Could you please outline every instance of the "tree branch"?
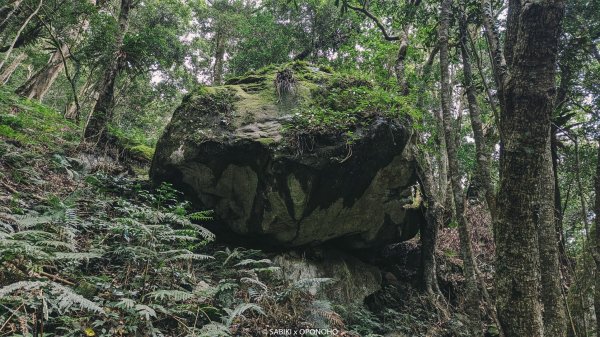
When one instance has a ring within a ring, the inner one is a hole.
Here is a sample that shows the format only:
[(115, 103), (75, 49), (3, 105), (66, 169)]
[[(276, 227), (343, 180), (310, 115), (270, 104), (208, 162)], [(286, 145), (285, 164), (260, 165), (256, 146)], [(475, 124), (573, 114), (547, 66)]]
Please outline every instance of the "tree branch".
[(357, 12), (359, 12), (363, 14), (372, 20), (380, 30), (384, 36), (384, 39), (388, 41), (395, 41), (400, 40), (400, 36), (390, 36), (387, 31), (385, 27), (380, 21), (380, 20), (367, 10), (366, 8), (362, 7), (358, 7), (348, 4), (346, 4), (347, 7)]

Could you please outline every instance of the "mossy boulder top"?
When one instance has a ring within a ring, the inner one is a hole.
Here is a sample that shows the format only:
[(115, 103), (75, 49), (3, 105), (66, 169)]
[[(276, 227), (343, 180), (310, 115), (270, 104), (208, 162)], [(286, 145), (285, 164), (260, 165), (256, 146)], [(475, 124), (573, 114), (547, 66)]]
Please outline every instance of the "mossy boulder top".
[(415, 163), (411, 151), (412, 133), (396, 110), (391, 113), (385, 109), (398, 110), (401, 105), (395, 97), (389, 97), (369, 81), (332, 74), (325, 69), (301, 63), (273, 66), (242, 77), (232, 79), (222, 86), (201, 88), (187, 96), (174, 115), (157, 145), (150, 172), (153, 182), (169, 182), (184, 192), (198, 209), (214, 209), (216, 222), (233, 234), (270, 245), (287, 246), (314, 245), (334, 239), (348, 247), (360, 248), (408, 239), (415, 235), (422, 219), (414, 187), (416, 182)]

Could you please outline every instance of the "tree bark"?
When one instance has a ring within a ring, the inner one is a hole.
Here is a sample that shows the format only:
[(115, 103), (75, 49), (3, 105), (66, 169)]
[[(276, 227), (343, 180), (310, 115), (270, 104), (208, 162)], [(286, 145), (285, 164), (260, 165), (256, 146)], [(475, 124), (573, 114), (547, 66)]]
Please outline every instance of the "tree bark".
[(7, 83), (14, 72), (18, 67), (27, 57), (28, 56), (24, 53), (20, 53), (11, 63), (10, 65), (6, 67), (4, 71), (0, 74), (0, 84), (4, 84)]
[[(66, 59), (71, 58), (70, 49), (67, 43), (62, 42), (58, 39), (54, 39), (56, 44), (60, 45), (60, 49), (55, 50), (50, 59), (44, 67), (39, 70), (15, 91), (18, 95), (31, 99), (42, 100), (62, 71), (65, 69)], [(80, 24), (71, 28), (68, 34), (69, 36), (68, 40), (73, 41), (78, 41), (83, 33), (89, 27), (89, 20), (86, 16)], [(96, 5), (96, 0), (91, 0), (91, 5)], [(55, 36), (50, 33), (53, 37)]]
[(40, 0), (37, 7), (34, 10), (27, 18), (17, 32), (17, 33), (12, 43), (8, 49), (5, 53), (5, 56), (3, 60), (0, 64), (0, 68), (1, 70), (7, 60), (9, 58), (12, 51), (17, 43), (22, 32), (28, 24), (33, 17), (37, 14), (41, 7), (43, 3), (43, 0)]
[(477, 189), (479, 199), (484, 196), (493, 219), (495, 215), (495, 198), (491, 180), (490, 165), (490, 159), (491, 155), (486, 142), (480, 110), (478, 103), (474, 84), (469, 52), (467, 47), (468, 41), (468, 32), (467, 19), (464, 11), (461, 11), (459, 23), (460, 41), (460, 46), (462, 59), (464, 80), (464, 86), (467, 99), (470, 118), (476, 149), (476, 170), (474, 180)]
[(470, 319), (469, 326), (470, 336), (482, 336), (480, 321), (479, 303), (475, 261), (473, 256), (470, 235), (469, 224), (464, 215), (464, 197), (457, 154), (456, 137), (451, 109), (451, 95), (449, 65), (449, 36), (450, 15), (452, 0), (442, 0), (440, 15), (439, 31), (438, 35), (440, 51), (441, 83), (441, 102), (443, 118), (444, 133), (448, 162), (448, 168), (457, 224), (458, 228), (463, 266), (463, 274), (465, 278), (465, 291), (466, 305), (465, 310)]
[(129, 25), (129, 15), (132, 5), (132, 0), (121, 0), (119, 18), (119, 34), (116, 40), (115, 54), (105, 70), (102, 81), (99, 86), (98, 93), (98, 98), (85, 128), (84, 135), (84, 139), (87, 143), (97, 144), (106, 140), (106, 131), (108, 124), (112, 118), (113, 104), (116, 78), (118, 74), (124, 66), (126, 56), (122, 50), (124, 37)]
[(400, 93), (405, 96), (409, 94), (409, 88), (408, 83), (406, 79), (405, 72), (405, 60), (407, 55), (408, 47), (408, 32), (406, 27), (402, 33), (400, 37), (399, 44), (399, 48), (396, 60), (394, 66), (397, 82), (399, 86)]
[[(4, 17), (0, 23), (0, 32), (1, 34), (4, 30), (10, 19), (17, 11), (20, 5), (23, 0), (15, 0), (11, 5), (3, 7), (1, 11), (0, 12), (0, 16)], [(12, 10), (11, 8), (12, 5)]]
[(443, 217), (443, 207), (439, 202), (435, 194), (433, 175), (429, 158), (426, 154), (420, 154), (417, 159), (417, 172), (422, 190), (425, 204), (425, 222), (421, 224), (420, 232), (421, 250), (421, 276), (424, 292), (431, 296), (434, 296), (439, 293), (439, 286), (437, 282), (437, 274), (435, 256), (438, 230), (441, 226), (441, 220)]
[[(39, 70), (22, 85), (16, 90), (16, 93), (21, 96), (31, 99), (42, 100), (45, 95), (64, 68), (64, 64), (62, 59), (61, 52), (57, 50), (53, 53), (48, 62), (44, 67)], [(61, 45), (63, 56), (68, 57), (69, 50), (66, 44)]]
[(596, 336), (600, 337), (600, 136), (598, 139), (597, 160), (596, 167), (595, 190), (595, 218), (594, 241), (592, 249), (594, 262), (596, 267), (595, 273), (596, 277), (594, 297), (594, 304), (596, 323)]
[(560, 0), (544, 0), (536, 2), (522, 2), (518, 0), (510, 0), (509, 4), (505, 53), (507, 72), (499, 82), (502, 93), (502, 113), (500, 123), (501, 142), (500, 159), (500, 185), (498, 199), (498, 216), (496, 220), (497, 261), (496, 278), (498, 312), (502, 328), (507, 337), (556, 337), (564, 336), (566, 332), (564, 307), (561, 298), (561, 287), (554, 219), (554, 190), (550, 141), (550, 129), (555, 90), (555, 71), (560, 25), (564, 11), (564, 2)]
[(566, 251), (564, 236), (563, 220), (564, 217), (562, 207), (562, 199), (560, 189), (558, 170), (558, 148), (557, 129), (553, 123), (551, 130), (551, 151), (553, 174), (553, 179), (555, 188), (554, 193), (554, 204), (555, 228), (559, 250), (559, 260), (562, 266), (569, 267), (569, 260)]
[(222, 79), (224, 71), (224, 59), (226, 48), (225, 49), (226, 38), (226, 34), (219, 29), (215, 34), (215, 59), (213, 69), (213, 85), (219, 85), (222, 83)]

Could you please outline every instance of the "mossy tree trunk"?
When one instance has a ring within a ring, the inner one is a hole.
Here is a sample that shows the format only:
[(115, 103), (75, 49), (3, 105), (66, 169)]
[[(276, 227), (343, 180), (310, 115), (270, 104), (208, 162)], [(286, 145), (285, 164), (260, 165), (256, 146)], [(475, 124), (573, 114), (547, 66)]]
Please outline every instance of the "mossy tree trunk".
[(215, 47), (215, 51), (213, 71), (213, 85), (218, 85), (222, 84), (223, 77), (224, 71), (224, 60), (226, 49), (227, 35), (226, 37), (225, 29), (218, 29), (215, 35), (214, 39)]
[(550, 131), (555, 89), (555, 73), (560, 26), (564, 10), (564, 2), (560, 0), (544, 0), (533, 3), (511, 0), (509, 4), (506, 41), (504, 54), (507, 64), (506, 72), (496, 72), (501, 98), (502, 115), (500, 122), (501, 143), (500, 158), (500, 185), (498, 197), (498, 215), (496, 222), (497, 263), (496, 278), (498, 314), (506, 337), (537, 336), (558, 337), (566, 335), (565, 314), (561, 293), (561, 282), (558, 259), (558, 246), (555, 233), (554, 212), (554, 189), (550, 143)]

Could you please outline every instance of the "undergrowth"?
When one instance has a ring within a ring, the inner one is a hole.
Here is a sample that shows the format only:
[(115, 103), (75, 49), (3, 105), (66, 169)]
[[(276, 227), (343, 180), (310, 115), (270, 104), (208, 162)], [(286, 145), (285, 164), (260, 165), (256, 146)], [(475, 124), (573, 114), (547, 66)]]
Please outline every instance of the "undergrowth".
[(328, 79), (324, 84), (313, 89), (311, 93), (311, 99), (295, 109), (291, 122), (285, 125), (285, 131), (288, 135), (309, 134), (344, 134), (351, 140), (353, 132), (357, 127), (370, 125), (377, 117), (383, 117), (403, 120), (407, 122), (414, 118), (418, 118), (420, 112), (412, 107), (416, 106), (413, 96), (403, 96), (388, 90), (359, 75), (351, 74), (337, 74)]

